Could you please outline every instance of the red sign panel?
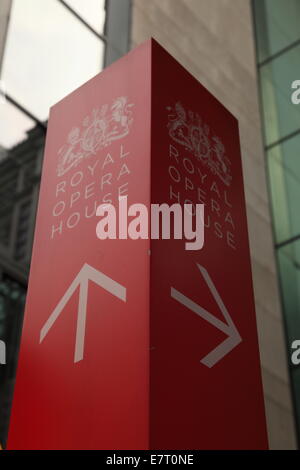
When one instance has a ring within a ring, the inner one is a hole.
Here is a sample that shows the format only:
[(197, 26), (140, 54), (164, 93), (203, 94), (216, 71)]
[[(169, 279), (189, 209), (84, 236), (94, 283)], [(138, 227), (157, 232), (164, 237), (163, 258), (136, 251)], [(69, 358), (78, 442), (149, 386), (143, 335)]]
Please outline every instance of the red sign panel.
[(150, 417), (150, 440), (152, 448), (227, 449), (266, 449), (267, 439), (253, 292), (239, 139), (238, 122), (207, 90), (159, 46), (155, 44), (152, 69), (152, 123), (151, 202), (205, 204), (205, 235), (204, 248), (198, 251), (187, 251), (183, 240), (151, 241), (151, 306)]
[[(267, 443), (252, 285), (237, 122), (230, 113), (154, 41), (149, 41), (107, 69), (52, 108), (49, 122), (27, 302), (9, 439), (9, 449), (226, 449), (267, 448)], [(128, 204), (141, 203), (149, 208), (151, 203), (205, 204), (205, 241), (203, 250), (186, 251), (185, 240), (100, 240), (96, 237), (97, 207), (102, 202), (117, 205), (119, 196), (127, 196)]]

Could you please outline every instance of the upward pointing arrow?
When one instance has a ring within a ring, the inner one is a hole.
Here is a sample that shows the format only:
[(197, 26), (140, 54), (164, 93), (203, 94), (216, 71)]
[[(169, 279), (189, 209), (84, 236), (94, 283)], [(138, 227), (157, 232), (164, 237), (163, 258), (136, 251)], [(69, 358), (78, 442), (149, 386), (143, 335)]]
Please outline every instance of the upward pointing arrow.
[(102, 288), (126, 303), (126, 288), (96, 269), (85, 263), (55, 308), (42, 328), (40, 334), (40, 343), (42, 342), (68, 302), (78, 287), (79, 287), (79, 296), (77, 320), (76, 337), (75, 346), (74, 363), (78, 362), (82, 360), (84, 355), (84, 348), (86, 324), (87, 305), (88, 297), (88, 285), (89, 281), (92, 281)]
[(206, 269), (197, 263), (197, 265), (207, 285), (213, 296), (225, 319), (225, 322), (222, 321), (178, 291), (175, 288), (171, 287), (171, 297), (173, 298), (185, 306), (211, 324), (228, 336), (224, 341), (203, 358), (200, 362), (210, 368), (212, 367), (222, 359), (235, 347), (242, 341), (242, 339), (229, 314), (215, 286)]

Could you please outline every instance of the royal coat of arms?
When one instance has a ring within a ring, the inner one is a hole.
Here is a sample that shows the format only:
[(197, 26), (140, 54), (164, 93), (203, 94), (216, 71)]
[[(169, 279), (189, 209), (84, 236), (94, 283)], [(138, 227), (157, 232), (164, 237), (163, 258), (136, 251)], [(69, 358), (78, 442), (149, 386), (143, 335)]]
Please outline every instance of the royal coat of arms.
[(168, 128), (170, 137), (177, 143), (183, 146), (197, 158), (203, 164), (209, 168), (212, 173), (217, 175), (228, 187), (232, 181), (231, 168), (231, 163), (226, 154), (225, 148), (220, 138), (214, 135), (210, 136), (210, 129), (207, 124), (203, 123), (201, 118), (198, 114), (191, 111), (186, 112), (181, 103), (177, 102), (174, 107), (166, 107), (169, 112), (168, 119)]
[(91, 115), (87, 116), (83, 119), (81, 127), (74, 127), (68, 135), (67, 143), (60, 148), (58, 152), (58, 158), (57, 175), (61, 176), (68, 172), (71, 168), (76, 166), (84, 159), (96, 154), (98, 150), (109, 145), (114, 141), (123, 138), (129, 133), (133, 120), (131, 108), (135, 105), (128, 103), (127, 97), (119, 97), (114, 101), (110, 107), (106, 104), (94, 109)]

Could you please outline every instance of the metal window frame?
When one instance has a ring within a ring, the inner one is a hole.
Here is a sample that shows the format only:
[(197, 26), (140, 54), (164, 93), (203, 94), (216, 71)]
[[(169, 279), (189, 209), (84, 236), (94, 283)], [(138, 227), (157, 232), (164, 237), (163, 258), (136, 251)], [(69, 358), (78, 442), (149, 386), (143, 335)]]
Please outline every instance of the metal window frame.
[(78, 13), (64, 0), (57, 0), (62, 5), (82, 23), (92, 33), (99, 39), (103, 41), (106, 47), (105, 48), (103, 64), (104, 67), (108, 66), (123, 55), (127, 53), (129, 49), (130, 43), (131, 18), (132, 0), (105, 0), (105, 7), (106, 15), (103, 34), (98, 32)]

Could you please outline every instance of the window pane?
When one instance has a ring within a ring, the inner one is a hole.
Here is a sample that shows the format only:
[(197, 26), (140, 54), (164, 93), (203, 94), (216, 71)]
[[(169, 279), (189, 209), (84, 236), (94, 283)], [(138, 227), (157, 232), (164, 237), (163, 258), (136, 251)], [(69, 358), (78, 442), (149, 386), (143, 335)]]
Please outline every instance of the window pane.
[(6, 442), (8, 427), (15, 377), (18, 355), (21, 330), (23, 318), (23, 313), (25, 301), (26, 289), (20, 284), (6, 275), (0, 275), (0, 338), (5, 341), (7, 346), (6, 351), (6, 365), (0, 367), (0, 443), (5, 444)]
[(271, 197), (273, 208), (273, 212), (275, 227), (276, 242), (281, 242), (300, 234), (300, 219), (299, 212), (300, 190), (300, 160), (299, 156), (300, 142), (300, 135), (286, 141), (279, 146), (273, 147), (267, 154), (269, 170)]
[[(13, 252), (17, 250), (13, 245), (13, 220), (16, 219), (17, 209), (17, 200), (22, 192), (26, 190), (28, 195), (32, 190), (34, 184), (36, 184), (35, 177), (37, 173), (37, 161), (43, 148), (45, 135), (45, 131), (10, 103), (8, 101), (0, 103), (0, 120), (1, 124), (0, 129), (0, 251), (4, 250), (5, 256), (12, 256)], [(22, 258), (18, 254), (18, 259)]]
[(291, 96), (292, 92), (291, 87), (292, 82), (299, 77), (299, 71), (300, 45), (267, 64), (261, 67), (261, 78), (263, 107), (265, 127), (266, 145), (270, 144), (291, 133), (300, 128), (300, 106), (294, 105), (291, 101)]
[(13, 105), (7, 101), (5, 102), (0, 102), (0, 161), (6, 157), (12, 147), (16, 145), (26, 138), (28, 130), (34, 127), (35, 123)]
[(30, 218), (32, 207), (32, 202), (31, 198), (26, 201), (20, 204), (19, 210), (19, 214), (17, 228), (16, 239), (15, 243), (14, 256), (17, 261), (24, 259), (27, 255), (27, 251), (28, 240), (30, 228), (30, 222), (31, 222)]
[[(287, 340), (288, 356), (290, 357), (291, 351), (290, 347), (293, 340), (300, 338), (300, 241), (298, 241), (288, 245), (278, 250), (278, 257), (280, 274), (285, 315), (287, 330)], [(294, 392), (296, 413), (300, 420), (300, 366), (294, 366), (290, 360), (290, 365), (292, 369), (291, 375)]]
[(255, 0), (255, 11), (259, 59), (260, 62), (286, 47), (300, 38), (300, 24), (299, 20), (300, 16), (300, 4), (299, 0)]
[(294, 366), (291, 372), (291, 376), (293, 389), (294, 393), (295, 401), (296, 421), (296, 422), (300, 423), (300, 366), (296, 367)]
[(65, 4), (66, 3), (75, 11), (92, 27), (99, 33), (103, 33), (104, 29), (105, 17), (105, 0), (65, 0)]
[(2, 77), (6, 87), (7, 93), (11, 95), (34, 115), (42, 120), (47, 119), (50, 106), (54, 104), (100, 71), (102, 66), (103, 42), (92, 33), (61, 4), (55, 0), (14, 0), (12, 10), (3, 66)]
[(18, 146), (27, 140), (27, 132), (34, 127), (34, 122), (28, 118), (15, 107), (8, 102), (2, 101), (0, 105), (0, 120), (1, 124), (0, 129), (0, 249), (4, 247), (6, 250), (10, 248), (12, 227), (14, 212), (14, 199), (17, 193), (19, 184), (19, 157), (22, 161), (22, 154), (18, 153)]
[(289, 344), (295, 339), (300, 339), (300, 240), (278, 249), (278, 255), (279, 267), (283, 293), (283, 298), (287, 323), (288, 342)]

